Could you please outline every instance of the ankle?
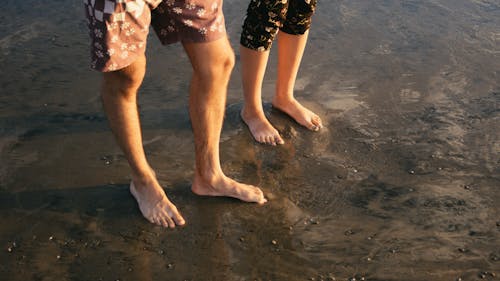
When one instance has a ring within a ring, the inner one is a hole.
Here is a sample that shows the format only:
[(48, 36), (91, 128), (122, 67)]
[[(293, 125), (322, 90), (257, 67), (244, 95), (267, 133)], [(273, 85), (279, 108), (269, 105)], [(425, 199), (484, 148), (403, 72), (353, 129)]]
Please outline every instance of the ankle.
[(257, 117), (265, 117), (265, 115), (262, 106), (249, 106), (245, 105), (242, 110), (241, 113), (242, 117), (244, 118), (251, 119)]
[(157, 181), (155, 173), (151, 170), (148, 172), (136, 173), (132, 172), (132, 180), (135, 186), (139, 188), (153, 184)]
[(285, 95), (280, 95), (276, 94), (274, 98), (272, 104), (278, 106), (283, 106), (287, 105), (292, 104), (295, 102), (295, 98), (293, 96)]
[(224, 180), (225, 176), (222, 171), (207, 171), (205, 172), (197, 171), (195, 175), (195, 182), (197, 182), (210, 185), (211, 186), (216, 186), (218, 185)]

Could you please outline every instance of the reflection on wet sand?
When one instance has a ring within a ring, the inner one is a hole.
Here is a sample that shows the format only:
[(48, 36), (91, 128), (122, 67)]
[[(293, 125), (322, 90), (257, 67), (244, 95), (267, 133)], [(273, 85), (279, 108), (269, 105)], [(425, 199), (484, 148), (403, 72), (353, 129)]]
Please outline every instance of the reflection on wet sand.
[[(285, 139), (285, 146), (269, 147), (256, 144), (239, 117), (242, 95), (237, 66), (229, 87), (228, 107), (220, 146), (224, 171), (238, 180), (262, 186), (270, 202), (262, 207), (227, 198), (199, 198), (190, 192), (194, 161), (192, 137), (187, 109), (189, 65), (179, 46), (161, 47), (153, 36), (149, 46), (149, 68), (140, 98), (146, 152), (170, 198), (187, 218), (187, 226), (170, 232), (145, 222), (128, 190), (129, 171), (122, 153), (116, 146), (103, 115), (98, 96), (100, 76), (88, 69), (88, 41), (80, 3), (43, 2), (29, 1), (6, 3), (0, 13), (4, 25), (0, 30), (0, 90), (0, 214), (2, 221), (0, 228), (0, 274), (2, 280), (362, 280), (499, 280), (500, 268), (500, 176), (500, 47), (500, 2), (491, 0), (369, 1), (320, 1), (296, 88), (296, 97), (320, 114), (327, 125), (321, 133), (311, 133), (265, 103), (266, 113)], [(225, 10), (231, 42), (236, 46), (246, 1), (226, 0)], [(264, 101), (272, 97), (275, 71), (270, 67), (264, 83)], [(270, 64), (276, 63), (272, 53)]]

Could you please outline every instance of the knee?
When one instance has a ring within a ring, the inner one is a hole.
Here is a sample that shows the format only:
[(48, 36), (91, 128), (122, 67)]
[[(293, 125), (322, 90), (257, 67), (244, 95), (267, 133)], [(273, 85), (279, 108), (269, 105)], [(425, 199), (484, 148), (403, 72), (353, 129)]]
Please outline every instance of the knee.
[(139, 59), (132, 64), (122, 69), (114, 71), (103, 73), (103, 88), (102, 95), (121, 95), (125, 97), (134, 96), (141, 85), (145, 74), (145, 60)]
[(202, 67), (195, 69), (195, 74), (201, 79), (209, 83), (215, 81), (228, 80), (233, 69), (235, 64), (235, 56), (233, 51), (230, 48), (229, 50), (221, 51), (219, 55), (215, 58), (211, 60), (207, 60)]
[(221, 65), (222, 70), (226, 75), (230, 75), (235, 65), (235, 55), (233, 51), (232, 50), (228, 52), (225, 52), (225, 56), (222, 60), (222, 67)]
[(221, 52), (221, 56), (217, 59), (217, 62), (213, 65), (213, 69), (211, 71), (213, 76), (219, 74), (224, 77), (229, 76), (230, 76), (231, 72), (234, 67), (235, 63), (235, 56), (234, 52), (230, 49), (223, 52)]

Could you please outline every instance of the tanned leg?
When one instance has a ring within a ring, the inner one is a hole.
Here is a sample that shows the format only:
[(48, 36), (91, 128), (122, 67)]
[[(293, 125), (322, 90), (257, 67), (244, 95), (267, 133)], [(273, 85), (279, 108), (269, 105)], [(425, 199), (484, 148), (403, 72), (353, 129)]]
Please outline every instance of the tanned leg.
[(102, 97), (104, 108), (108, 118), (109, 124), (113, 132), (120, 147), (124, 153), (132, 170), (132, 181), (130, 185), (130, 191), (137, 201), (143, 216), (151, 222), (161, 226), (174, 228), (177, 225), (184, 225), (185, 221), (175, 206), (170, 202), (147, 161), (143, 147), (142, 142), (140, 123), (137, 106), (137, 92), (142, 82), (145, 72), (146, 58), (142, 56), (129, 66), (123, 69), (103, 74)]
[(272, 104), (275, 107), (291, 116), (297, 122), (310, 130), (317, 131), (323, 127), (320, 117), (316, 114), (303, 106), (295, 98), (293, 92), (298, 71), (307, 41), (308, 35), (308, 31), (302, 35), (293, 35), (283, 32), (279, 32), (278, 37), (278, 65), (276, 91)]
[(191, 190), (196, 194), (210, 196), (225, 196), (237, 198), (243, 201), (262, 204), (267, 201), (259, 187), (239, 183), (225, 176), (220, 165), (219, 150), (219, 143), (225, 109), (227, 85), (229, 81), (231, 71), (234, 65), (234, 54), (226, 37), (218, 40), (206, 43), (184, 43), (184, 47), (190, 59), (193, 69), (193, 74), (190, 87), (189, 108), (195, 143), (196, 163), (195, 174)]
[(263, 80), (269, 55), (269, 51), (259, 52), (240, 45), (240, 53), (242, 68), (242, 79), (244, 94), (244, 105), (241, 114), (243, 120), (249, 128), (255, 140), (260, 143), (264, 143), (274, 145), (279, 144), (283, 144), (284, 142), (279, 133), (272, 125), (265, 116), (262, 104), (262, 95), (261, 93)]

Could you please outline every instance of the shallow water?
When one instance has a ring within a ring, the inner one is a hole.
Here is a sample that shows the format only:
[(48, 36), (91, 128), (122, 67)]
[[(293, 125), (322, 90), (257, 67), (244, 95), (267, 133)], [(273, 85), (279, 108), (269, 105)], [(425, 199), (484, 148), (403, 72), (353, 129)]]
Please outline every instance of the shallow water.
[[(453, 280), (499, 280), (500, 268), (500, 78), (500, 4), (497, 0), (353, 1), (320, 1), (296, 87), (296, 96), (321, 115), (327, 126), (321, 133), (310, 133), (267, 105), (267, 114), (285, 138), (286, 144), (277, 148), (255, 144), (238, 116), (242, 97), (238, 63), (230, 83), (225, 123), (221, 141), (221, 155), (225, 172), (240, 181), (261, 185), (271, 202), (261, 207), (223, 198), (198, 198), (189, 191), (194, 162), (193, 143), (187, 108), (187, 90), (191, 68), (179, 45), (163, 47), (151, 35), (148, 50), (149, 67), (140, 98), (146, 152), (168, 194), (189, 221), (186, 227), (169, 231), (147, 224), (127, 190), (129, 169), (107, 126), (98, 95), (100, 76), (88, 68), (88, 38), (80, 2), (43, 1), (3, 1), (0, 17), (3, 24), (0, 30), (0, 139), (0, 274), (2, 280), (330, 280)], [(246, 1), (227, 0), (224, 6), (228, 31), (238, 59), (238, 37)], [(275, 55), (273, 51), (264, 86), (264, 100), (271, 100), (275, 78)]]

